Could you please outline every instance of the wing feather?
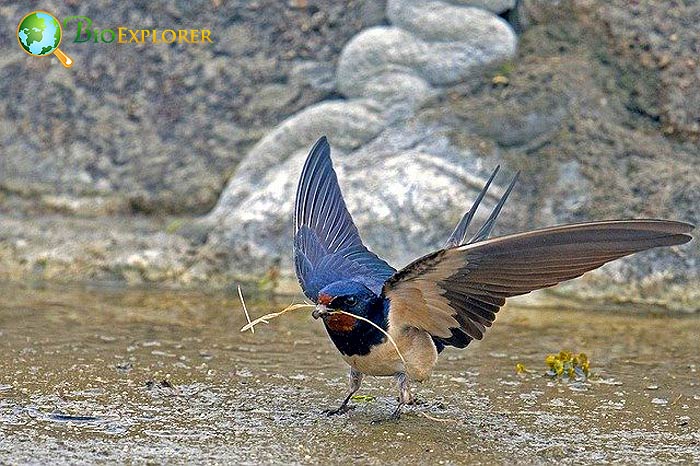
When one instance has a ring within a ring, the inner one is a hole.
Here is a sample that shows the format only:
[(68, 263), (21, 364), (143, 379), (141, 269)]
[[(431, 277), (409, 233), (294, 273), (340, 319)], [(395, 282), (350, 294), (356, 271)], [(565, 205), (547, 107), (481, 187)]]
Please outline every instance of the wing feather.
[(500, 169), (498, 164), (495, 169), (478, 195), (468, 212), (464, 214), (460, 221), (455, 228), (453, 232), (444, 245), (445, 248), (456, 247), (466, 243), (466, 238), (467, 230), (480, 204), (487, 192), (492, 182)]
[(578, 277), (615, 259), (651, 248), (682, 244), (692, 239), (690, 233), (694, 227), (686, 223), (661, 220), (616, 220), (559, 226), (495, 238), (454, 248), (441, 250), (416, 260), (390, 278), (384, 286), (383, 293), (390, 302), (389, 321), (392, 326), (415, 327), (425, 330), (444, 344), (464, 347), (473, 339), (481, 339), (486, 329), (494, 322), (497, 313), (508, 297), (520, 295)]
[(302, 170), (297, 190), (294, 215), (294, 248), (295, 268), (301, 287), (308, 298), (315, 301), (318, 297), (318, 293), (324, 286), (339, 280), (354, 280), (363, 284), (379, 295), (384, 282), (395, 273), (395, 269), (371, 252), (363, 245), (356, 227), (345, 204), (330, 157), (330, 148), (326, 138), (322, 137), (316, 142), (309, 155)]

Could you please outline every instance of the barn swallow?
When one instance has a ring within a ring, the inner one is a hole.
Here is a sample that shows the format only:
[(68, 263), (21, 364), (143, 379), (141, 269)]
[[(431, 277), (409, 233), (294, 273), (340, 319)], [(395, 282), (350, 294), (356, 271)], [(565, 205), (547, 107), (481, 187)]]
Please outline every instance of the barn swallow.
[[(409, 381), (425, 381), (430, 375), (439, 355), (446, 346), (466, 348), (473, 339), (481, 340), (507, 299), (578, 277), (615, 259), (652, 248), (687, 243), (694, 225), (664, 220), (616, 220), (562, 225), (521, 233), (489, 238), (495, 222), (517, 179), (516, 175), (481, 228), (467, 240), (467, 229), (499, 168), (494, 171), (468, 212), (463, 216), (442, 248), (417, 259), (398, 271), (364, 245), (344, 201), (330, 157), (330, 148), (326, 138), (322, 136), (312, 148), (304, 165), (297, 188), (294, 217), (294, 253), (295, 271), (304, 294), (316, 305), (312, 316), (322, 319), (328, 335), (350, 367), (348, 391), (341, 405), (328, 414), (342, 413), (348, 410), (351, 397), (359, 388), (365, 375), (394, 377), (399, 388), (399, 402), (391, 417), (398, 418), (403, 405), (413, 402)], [(342, 310), (369, 320), (392, 337), (393, 342), (382, 332), (368, 322), (333, 310)]]

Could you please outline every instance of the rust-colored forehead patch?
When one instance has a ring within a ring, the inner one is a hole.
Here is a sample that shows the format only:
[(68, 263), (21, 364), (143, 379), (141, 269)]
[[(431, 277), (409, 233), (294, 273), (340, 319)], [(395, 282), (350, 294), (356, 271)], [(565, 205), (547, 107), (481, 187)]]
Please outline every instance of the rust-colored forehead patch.
[(330, 305), (333, 299), (333, 297), (329, 295), (324, 293), (320, 293), (318, 297), (318, 303), (324, 305)]
[(327, 318), (326, 321), (327, 326), (332, 330), (338, 332), (350, 332), (353, 328), (357, 320), (357, 319), (351, 316), (344, 314), (333, 314)]

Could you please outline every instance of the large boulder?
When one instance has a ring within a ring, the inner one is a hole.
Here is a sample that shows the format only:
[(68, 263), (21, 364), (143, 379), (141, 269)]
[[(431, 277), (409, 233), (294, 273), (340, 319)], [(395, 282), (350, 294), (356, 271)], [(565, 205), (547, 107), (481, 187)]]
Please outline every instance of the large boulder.
[[(65, 26), (62, 48), (74, 58), (75, 66), (67, 71), (53, 58), (32, 58), (21, 51), (11, 33), (0, 36), (0, 46), (6, 51), (0, 64), (0, 140), (3, 144), (0, 159), (0, 189), (16, 193), (41, 206), (47, 196), (111, 199), (124, 212), (196, 214), (210, 210), (238, 162), (256, 141), (286, 117), (335, 93), (335, 65), (343, 45), (360, 30), (384, 21), (384, 2), (373, 0), (357, 0), (349, 8), (345, 2), (322, 0), (300, 3), (272, 0), (255, 1), (177, 1), (167, 0), (133, 3), (101, 0), (92, 2), (51, 2), (45, 5), (60, 19), (80, 14), (92, 18), (94, 28), (175, 28), (179, 26), (210, 29), (214, 44), (180, 45), (133, 45), (74, 43), (75, 21)], [(14, 31), (28, 7), (22, 2), (6, 2), (0, 9), (0, 23), (5, 31)]]
[[(640, 108), (662, 108), (647, 87), (640, 93), (638, 86), (652, 85), (660, 77), (646, 73), (635, 86), (625, 76), (631, 69), (629, 56), (617, 57), (599, 12), (556, 2), (532, 1), (516, 12), (529, 27), (523, 35), (517, 57), (511, 61), (515, 37), (506, 22), (485, 10), (444, 2), (389, 1), (386, 9), (391, 25), (367, 29), (351, 40), (342, 52), (337, 73), (338, 89), (350, 99), (337, 106), (371, 108), (373, 117), (364, 121), (377, 133), (361, 142), (369, 133), (349, 145), (343, 140), (354, 133), (332, 115), (333, 125), (312, 124), (318, 107), (294, 116), (270, 135), (275, 145), (265, 142), (249, 155), (208, 220), (214, 221), (207, 248), (224, 251), (239, 272), (259, 274), (276, 265), (291, 274), (292, 201), (297, 177), (311, 143), (324, 133), (329, 136), (341, 186), (362, 235), (369, 247), (397, 266), (440, 246), (478, 191), (492, 168), (500, 162), (506, 173), (522, 170), (521, 179), (495, 230), (496, 235), (562, 223), (616, 218), (659, 217), (696, 222), (700, 217), (700, 159), (696, 146), (671, 135), (665, 122), (649, 118)], [(677, 309), (700, 309), (700, 244), (696, 241), (686, 246), (656, 250), (624, 259), (555, 290), (570, 297), (661, 304)], [(477, 26), (460, 36), (458, 21)], [(503, 174), (495, 184), (503, 186), (509, 179)], [(262, 148), (278, 147), (277, 156)], [(486, 50), (490, 59), (480, 59)], [(351, 115), (344, 110), (336, 115)]]
[(316, 138), (318, 134), (326, 134), (333, 137), (339, 150), (352, 150), (374, 137), (386, 126), (386, 122), (377, 106), (364, 101), (327, 101), (307, 108), (298, 114), (286, 120), (274, 130), (260, 140), (251, 150), (245, 160), (239, 165), (234, 179), (223, 193), (216, 207), (208, 216), (210, 221), (230, 215), (230, 208), (236, 208), (249, 196), (255, 196), (257, 191), (264, 186), (271, 173), (278, 172), (283, 164), (294, 155), (307, 152), (308, 141)]
[(258, 143), (242, 161), (216, 206), (203, 222), (210, 227), (206, 257), (212, 249), (225, 250), (237, 273), (260, 274), (277, 263), (290, 270), (290, 222), (297, 179), (310, 145), (323, 134), (330, 138), (343, 186), (348, 188), (348, 202), (369, 242), (396, 264), (404, 264), (445, 239), (492, 167), (482, 167), (472, 153), (454, 150), (448, 142), (447, 129), (414, 121), (417, 109), (438, 95), (444, 87), (478, 75), (484, 67), (511, 58), (516, 51), (516, 37), (511, 27), (503, 19), (483, 9), (440, 1), (390, 0), (387, 5), (387, 16), (391, 24), (367, 29), (349, 41), (341, 53), (336, 76), (337, 88), (347, 99), (312, 106), (287, 119)]
[[(368, 246), (397, 266), (403, 265), (443, 243), (485, 182), (494, 166), (486, 165), (472, 153), (453, 150), (444, 127), (428, 126), (419, 122), (403, 122), (388, 128), (370, 142), (355, 150), (343, 150), (342, 145), (336, 146), (331, 135), (332, 157), (348, 206)], [(298, 177), (308, 152), (308, 146), (297, 151), (283, 162), (258, 174), (247, 195), (221, 208), (215, 229), (210, 234), (210, 243), (225, 247), (236, 270), (251, 274), (263, 274), (274, 264), (281, 264), (284, 270), (292, 270), (291, 253), (293, 204)], [(483, 203), (492, 207), (501, 190), (494, 188)], [(485, 212), (481, 210), (478, 219), (483, 219)]]

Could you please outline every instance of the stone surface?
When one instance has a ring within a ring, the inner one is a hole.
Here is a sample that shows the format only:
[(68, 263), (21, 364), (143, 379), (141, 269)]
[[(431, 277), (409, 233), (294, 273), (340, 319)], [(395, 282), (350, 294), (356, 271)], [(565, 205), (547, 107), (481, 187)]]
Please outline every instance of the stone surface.
[[(484, 165), (473, 154), (456, 151), (450, 147), (445, 129), (418, 123), (408, 124), (402, 123), (389, 128), (371, 142), (350, 153), (332, 149), (332, 155), (348, 205), (358, 226), (369, 246), (396, 265), (404, 265), (445, 241), (494, 167)], [(210, 235), (210, 243), (229, 251), (236, 267), (257, 274), (263, 273), (274, 263), (279, 262), (286, 271), (291, 269), (290, 239), (292, 235), (291, 221), (297, 180), (308, 151), (308, 146), (273, 168), (263, 177), (259, 177), (253, 191), (238, 202), (226, 204), (215, 229)], [(499, 190), (495, 188), (483, 204), (492, 207)], [(328, 139), (334, 148), (333, 137)]]
[[(463, 80), (485, 65), (503, 60), (515, 54), (515, 36), (509, 25), (493, 14), (481, 9), (434, 2), (426, 6), (414, 1), (402, 0), (387, 3), (387, 16), (393, 24), (365, 30), (352, 39), (343, 50), (339, 61), (336, 79), (338, 89), (347, 99), (314, 105), (289, 118), (259, 142), (243, 160), (215, 208), (204, 222), (212, 227), (208, 247), (229, 249), (237, 269), (260, 274), (279, 260), (289, 270), (287, 219), (291, 216), (296, 181), (310, 144), (321, 135), (328, 136), (339, 159), (339, 167), (361, 166), (368, 170), (355, 173), (356, 193), (348, 201), (364, 207), (365, 216), (357, 221), (377, 232), (384, 231), (384, 245), (394, 246), (392, 259), (407, 262), (420, 244), (433, 244), (436, 235), (426, 235), (416, 218), (458, 218), (462, 213), (449, 209), (452, 204), (466, 204), (465, 191), (444, 188), (466, 173), (459, 166), (468, 156), (457, 156), (446, 147), (444, 129), (441, 139), (425, 145), (431, 152), (416, 149), (418, 142), (432, 136), (436, 129), (417, 125), (409, 131), (402, 130), (418, 108), (439, 93), (439, 88)], [(389, 188), (383, 194), (379, 183), (371, 184), (372, 173), (379, 173)], [(368, 195), (371, 190), (381, 195), (376, 200)], [(380, 216), (370, 205), (382, 206)], [(435, 176), (420, 179), (420, 174), (428, 172)], [(407, 233), (417, 228), (423, 232), (417, 235)], [(406, 248), (406, 242), (413, 242), (416, 247)], [(386, 234), (392, 224), (397, 231)], [(403, 219), (398, 225), (396, 215)], [(239, 246), (232, 252), (231, 245)], [(433, 189), (427, 185), (437, 183)]]
[[(77, 60), (70, 79), (54, 59), (33, 59), (23, 54), (9, 36), (0, 37), (0, 44), (22, 55), (6, 55), (0, 63), (0, 141), (0, 261), (4, 278), (33, 277), (55, 280), (107, 280), (224, 286), (239, 278), (249, 279), (280, 270), (291, 281), (291, 206), (298, 174), (310, 145), (322, 134), (328, 135), (348, 204), (368, 245), (397, 266), (441, 245), (496, 164), (503, 166), (495, 185), (502, 188), (517, 169), (523, 174), (496, 227), (496, 235), (565, 222), (624, 217), (661, 217), (700, 222), (700, 154), (697, 143), (697, 72), (697, 5), (587, 0), (458, 1), (296, 2), (161, 1), (130, 8), (104, 0), (90, 5), (46, 3), (60, 15), (83, 13), (102, 21), (207, 23), (221, 39), (213, 48), (124, 48), (111, 55), (96, 46), (62, 45)], [(649, 252), (624, 260), (556, 289), (560, 296), (616, 302), (655, 303), (682, 310), (700, 310), (700, 243), (696, 240), (685, 246)], [(0, 18), (12, 28), (21, 8), (1, 5)], [(38, 90), (29, 93), (25, 82), (15, 78), (28, 72), (40, 77)], [(202, 213), (217, 203), (208, 215), (198, 218), (162, 216), (170, 212)]]
[[(664, 134), (663, 125), (635, 111), (641, 94), (617, 76), (629, 69), (626, 61), (611, 61), (607, 34), (596, 13), (576, 5), (528, 4), (532, 15), (516, 58), (504, 62), (515, 43), (511, 29), (500, 19), (480, 9), (439, 2), (388, 1), (387, 12), (391, 25), (367, 29), (351, 40), (341, 54), (337, 75), (338, 89), (352, 100), (338, 104), (340, 109), (356, 101), (377, 103), (377, 135), (351, 148), (339, 137), (347, 131), (332, 124), (328, 134), (349, 207), (367, 244), (397, 267), (441, 245), (496, 163), (502, 163), (505, 173), (522, 170), (521, 180), (499, 222), (496, 233), (513, 232), (560, 223), (612, 218), (659, 217), (697, 222), (700, 197), (700, 160), (696, 147)], [(302, 112), (270, 135), (280, 151), (254, 150), (233, 179), (212, 216), (217, 221), (204, 248), (230, 255), (233, 263), (259, 275), (276, 263), (290, 271), (291, 219), (295, 182), (309, 146), (324, 132), (308, 132), (314, 114)], [(566, 295), (620, 301), (629, 300), (660, 303), (678, 309), (698, 309), (698, 261), (700, 249), (696, 241), (687, 246), (654, 251), (623, 260), (558, 289)], [(458, 20), (482, 24), (457, 40)], [(487, 66), (470, 49), (492, 52)], [(473, 68), (455, 57), (470, 55)], [(448, 53), (455, 42), (461, 47), (455, 56)], [(445, 34), (440, 37), (437, 26), (444, 26)], [(652, 78), (642, 76), (641, 87)], [(507, 183), (503, 175), (496, 183)]]
[[(447, 91), (431, 116), (454, 128), (453, 141), (469, 150), (482, 138), (495, 157), (523, 171), (521, 185), (514, 195), (514, 202), (519, 204), (506, 226), (512, 231), (551, 224), (610, 218), (671, 218), (697, 224), (700, 217), (700, 152), (691, 138), (677, 137), (667, 131), (665, 123), (639, 110), (640, 100), (646, 98), (637, 90), (655, 82), (652, 75), (639, 76), (632, 87), (628, 58), (613, 61), (603, 23), (592, 29), (591, 22), (598, 17), (574, 8), (564, 20), (561, 11), (555, 16), (540, 15), (541, 23), (534, 25), (523, 35), (518, 56), (511, 65), (494, 70), (493, 75), (507, 76), (508, 85), (496, 85), (486, 76), (481, 82), (460, 84)], [(696, 240), (685, 246), (657, 250), (612, 263), (597, 273), (557, 289), (581, 296), (621, 300), (657, 299), (675, 307), (697, 308), (700, 254), (700, 243)]]
[(697, 91), (697, 84), (700, 80), (700, 63), (697, 52), (700, 45), (700, 5), (696, 2), (672, 2), (661, 8), (652, 2), (633, 3), (617, 1), (603, 4), (596, 18), (608, 27), (611, 47), (626, 72), (627, 85), (635, 87), (640, 96), (636, 100), (637, 110), (662, 121), (666, 132), (680, 132), (697, 140), (700, 135), (700, 95)]
[(313, 140), (320, 134), (325, 134), (335, 139), (338, 150), (350, 150), (358, 147), (381, 131), (386, 123), (377, 107), (361, 101), (328, 101), (309, 107), (298, 114), (286, 120), (278, 127), (263, 138), (253, 147), (246, 158), (238, 167), (236, 175), (222, 195), (216, 207), (208, 216), (210, 222), (217, 222), (220, 217), (229, 215), (231, 209), (240, 204), (249, 195), (255, 196), (258, 190), (268, 182), (270, 177), (279, 177), (277, 172), (291, 156), (308, 153), (308, 141)]
[(451, 0), (451, 4), (471, 6), (482, 8), (498, 14), (514, 9), (517, 2), (516, 0)]
[[(211, 29), (214, 45), (137, 46), (73, 42), (74, 22), (65, 27), (62, 49), (73, 57), (76, 66), (67, 71), (53, 58), (33, 58), (22, 52), (11, 33), (0, 37), (0, 46), (7, 51), (0, 63), (0, 137), (3, 147), (0, 159), (0, 187), (27, 196), (42, 194), (81, 197), (120, 197), (137, 212), (203, 213), (212, 207), (231, 173), (248, 149), (270, 129), (286, 117), (335, 93), (334, 69), (341, 47), (355, 33), (384, 19), (383, 1), (313, 1), (303, 8), (294, 8), (280, 1), (156, 1), (133, 4), (103, 0), (92, 2), (46, 2), (40, 5), (61, 19), (75, 14), (92, 17), (94, 27), (168, 28), (181, 26)], [(0, 8), (0, 23), (5, 31), (13, 31), (27, 8), (22, 2), (5, 2)], [(31, 87), (25, 76), (31, 74)]]
[[(485, 65), (511, 57), (515, 53), (516, 39), (511, 27), (495, 15), (476, 8), (452, 6), (443, 2), (413, 2), (404, 0), (388, 2), (387, 14), (393, 25), (368, 29), (353, 38), (342, 52), (337, 74), (338, 90), (348, 97), (372, 97), (367, 87), (373, 77), (386, 73), (396, 74), (403, 73), (419, 77), (434, 86), (441, 86), (462, 81)], [(403, 93), (400, 86), (397, 93)]]
[(84, 218), (45, 214), (39, 218), (25, 218), (12, 216), (0, 211), (0, 280), (43, 280), (59, 282), (85, 282), (126, 283), (130, 285), (139, 285), (145, 283), (190, 283), (196, 280), (187, 270), (196, 258), (194, 246), (183, 238), (168, 231), (168, 223), (151, 219), (123, 217), (115, 218)]

